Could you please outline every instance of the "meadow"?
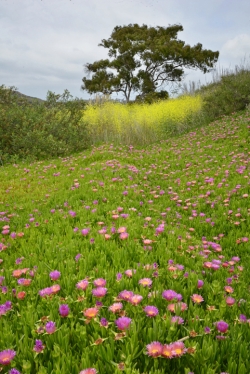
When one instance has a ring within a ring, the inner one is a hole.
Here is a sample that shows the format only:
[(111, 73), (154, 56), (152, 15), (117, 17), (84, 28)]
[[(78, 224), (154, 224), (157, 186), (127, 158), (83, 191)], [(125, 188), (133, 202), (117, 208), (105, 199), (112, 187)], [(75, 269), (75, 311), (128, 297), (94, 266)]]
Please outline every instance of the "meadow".
[[(178, 119), (171, 135), (150, 144), (133, 144), (119, 141), (94, 144), (79, 152), (44, 159), (43, 153), (37, 160), (15, 159), (14, 154), (6, 156), (11, 144), (11, 137), (3, 155), (0, 170), (0, 371), (4, 374), (67, 374), (117, 374), (123, 372), (129, 374), (249, 374), (250, 324), (249, 268), (250, 264), (250, 207), (249, 203), (250, 183), (250, 113), (248, 108), (219, 117), (205, 125), (195, 123), (183, 128), (183, 121)], [(223, 107), (217, 103), (209, 104), (210, 110), (216, 112)], [(47, 112), (60, 118), (63, 108)], [(198, 117), (205, 118), (205, 103)], [(73, 114), (81, 123), (82, 111)], [(197, 100), (196, 96), (191, 96), (182, 100)], [(108, 105), (97, 110), (111, 110)], [(125, 121), (127, 115), (124, 108), (124, 115), (120, 117)], [(118, 140), (123, 128), (116, 133)]]

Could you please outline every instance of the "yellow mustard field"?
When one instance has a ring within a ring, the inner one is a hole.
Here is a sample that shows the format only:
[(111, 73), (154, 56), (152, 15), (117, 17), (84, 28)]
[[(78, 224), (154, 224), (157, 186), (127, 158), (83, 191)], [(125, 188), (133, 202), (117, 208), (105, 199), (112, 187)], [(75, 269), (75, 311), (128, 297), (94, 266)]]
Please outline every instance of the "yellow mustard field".
[(136, 104), (128, 105), (109, 101), (105, 102), (101, 105), (89, 104), (83, 112), (82, 120), (87, 126), (90, 133), (94, 137), (95, 141), (116, 141), (135, 142), (137, 138), (144, 143), (148, 143), (148, 140), (154, 141), (162, 138), (163, 134), (166, 134), (169, 127), (177, 126), (184, 123), (194, 115), (200, 111), (202, 106), (202, 101), (200, 96), (183, 96), (179, 98), (161, 101), (151, 104)]

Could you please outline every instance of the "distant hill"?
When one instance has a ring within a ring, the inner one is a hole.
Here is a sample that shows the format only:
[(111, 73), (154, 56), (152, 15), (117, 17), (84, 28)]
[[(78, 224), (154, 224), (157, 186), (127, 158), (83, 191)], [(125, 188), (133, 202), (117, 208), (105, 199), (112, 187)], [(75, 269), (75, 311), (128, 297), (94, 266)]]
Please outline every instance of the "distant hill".
[(17, 91), (12, 92), (20, 98), (20, 99), (24, 99), (31, 103), (36, 102), (42, 103), (46, 101), (38, 98), (37, 98), (29, 96), (28, 96)]

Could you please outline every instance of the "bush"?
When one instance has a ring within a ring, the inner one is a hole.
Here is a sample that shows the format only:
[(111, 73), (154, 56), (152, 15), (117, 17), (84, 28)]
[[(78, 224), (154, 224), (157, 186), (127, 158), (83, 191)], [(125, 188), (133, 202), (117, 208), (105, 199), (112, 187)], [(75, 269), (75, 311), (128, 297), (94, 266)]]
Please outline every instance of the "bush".
[(20, 158), (38, 159), (62, 156), (86, 149), (89, 145), (89, 139), (85, 125), (80, 120), (82, 116), (82, 110), (85, 106), (85, 101), (77, 99), (69, 101), (69, 93), (66, 89), (63, 95), (55, 95), (49, 91), (46, 103), (34, 102), (31, 103), (24, 99), (21, 99), (15, 95), (15, 88), (12, 87), (8, 89), (1, 85), (0, 90), (0, 140), (1, 158), (3, 162), (14, 156)]
[(203, 98), (204, 106), (204, 111), (208, 117), (210, 121), (211, 121), (223, 115), (228, 115), (234, 112), (246, 109), (250, 102), (250, 69), (242, 67), (240, 68), (236, 67), (234, 72), (228, 72), (220, 78), (220, 81), (212, 83), (206, 86), (201, 87), (199, 91)]

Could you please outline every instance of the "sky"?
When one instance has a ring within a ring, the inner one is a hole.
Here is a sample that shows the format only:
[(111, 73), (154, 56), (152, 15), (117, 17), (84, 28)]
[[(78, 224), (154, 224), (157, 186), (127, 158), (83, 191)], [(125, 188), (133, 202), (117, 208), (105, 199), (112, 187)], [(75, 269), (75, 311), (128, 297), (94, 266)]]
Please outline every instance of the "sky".
[[(176, 24), (181, 24), (185, 30), (177, 34), (179, 39), (192, 46), (198, 43), (202, 44), (204, 49), (221, 52), (216, 66), (218, 71), (225, 69), (234, 69), (236, 65), (248, 64), (250, 60), (250, 0), (244, 0), (70, 0), (0, 0), (0, 85), (15, 86), (20, 93), (46, 100), (47, 91), (51, 91), (57, 94), (62, 94), (65, 89), (69, 90), (72, 96), (89, 100), (90, 96), (86, 91), (81, 90), (82, 79), (85, 75), (84, 64), (108, 58), (108, 50), (98, 45), (102, 39), (108, 39), (115, 26), (123, 26), (136, 23), (140, 25), (145, 24), (152, 27), (160, 26), (165, 27)], [(188, 84), (193, 81), (205, 84), (212, 80), (212, 73), (206, 74), (192, 70), (185, 70), (186, 75), (184, 81)], [(118, 97), (114, 93), (113, 98)]]

